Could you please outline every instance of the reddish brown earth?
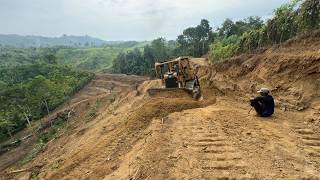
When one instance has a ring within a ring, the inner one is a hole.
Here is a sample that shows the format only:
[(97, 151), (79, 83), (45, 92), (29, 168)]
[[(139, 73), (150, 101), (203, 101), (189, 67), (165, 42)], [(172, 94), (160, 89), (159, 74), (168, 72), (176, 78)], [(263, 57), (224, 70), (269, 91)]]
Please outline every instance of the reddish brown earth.
[[(209, 65), (204, 60), (198, 59), (194, 61), (201, 66), (201, 76), (203, 99), (195, 102), (191, 97), (180, 94), (164, 94), (150, 98), (145, 91), (149, 88), (158, 87), (160, 82), (154, 80), (140, 83), (143, 79), (136, 77), (105, 75), (100, 75), (86, 88), (71, 100), (71, 104), (77, 103), (93, 97), (104, 102), (99, 108), (97, 117), (89, 121), (84, 118), (88, 108), (84, 103), (73, 118), (73, 128), (48, 144), (46, 149), (30, 162), (22, 167), (12, 165), (8, 167), (2, 179), (27, 179), (31, 177), (36, 177), (40, 179), (320, 179), (320, 173), (320, 86), (320, 36), (318, 32), (312, 35), (297, 38), (280, 46), (269, 48), (258, 53), (239, 56), (225, 62)], [(270, 118), (261, 118), (256, 116), (254, 112), (248, 113), (250, 109), (247, 99), (263, 86), (271, 87), (277, 106), (275, 115)], [(103, 98), (109, 99), (108, 89), (118, 92), (109, 102)], [(18, 169), (29, 169), (20, 173), (7, 174), (11, 171)], [(104, 94), (95, 94), (90, 90), (98, 91)]]

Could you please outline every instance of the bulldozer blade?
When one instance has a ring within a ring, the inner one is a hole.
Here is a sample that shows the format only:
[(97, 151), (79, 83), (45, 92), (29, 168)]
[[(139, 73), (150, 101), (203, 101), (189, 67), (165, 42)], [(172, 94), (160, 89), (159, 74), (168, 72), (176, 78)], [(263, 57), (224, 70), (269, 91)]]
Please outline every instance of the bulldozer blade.
[(180, 88), (151, 88), (153, 89), (148, 89), (147, 91), (150, 97), (159, 97), (172, 98), (176, 97), (180, 98), (185, 97), (192, 97), (192, 91), (188, 90), (190, 89)]

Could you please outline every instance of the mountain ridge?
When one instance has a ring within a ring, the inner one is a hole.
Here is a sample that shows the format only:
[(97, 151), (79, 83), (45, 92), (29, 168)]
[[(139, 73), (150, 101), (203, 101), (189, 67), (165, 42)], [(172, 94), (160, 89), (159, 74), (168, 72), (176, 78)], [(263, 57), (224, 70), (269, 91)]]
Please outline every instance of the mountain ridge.
[(0, 46), (5, 46), (22, 48), (35, 47), (42, 47), (63, 46), (88, 47), (93, 47), (112, 44), (117, 42), (109, 41), (107, 41), (94, 37), (87, 35), (80, 36), (72, 35), (65, 35), (65, 34), (59, 37), (50, 37), (34, 35), (29, 35), (7, 34), (0, 34)]

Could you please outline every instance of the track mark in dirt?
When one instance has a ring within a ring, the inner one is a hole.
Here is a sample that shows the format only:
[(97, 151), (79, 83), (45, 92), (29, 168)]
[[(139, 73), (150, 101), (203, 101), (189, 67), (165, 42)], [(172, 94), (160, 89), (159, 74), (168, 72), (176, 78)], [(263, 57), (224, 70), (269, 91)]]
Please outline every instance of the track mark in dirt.
[[(247, 114), (247, 107), (233, 102), (226, 99), (221, 99), (214, 105), (203, 108), (184, 111), (183, 113), (173, 114), (168, 117), (172, 120), (172, 128), (177, 130), (169, 137), (173, 139), (170, 144), (178, 144), (172, 156), (176, 158), (174, 167), (171, 171), (169, 177), (198, 179), (252, 179), (271, 179), (286, 178), (293, 179), (318, 177), (319, 165), (319, 160), (310, 156), (315, 154), (320, 146), (318, 145), (319, 138), (314, 131), (306, 126), (299, 126), (300, 140), (291, 126), (292, 118), (299, 119), (300, 115), (293, 113), (285, 113), (279, 112), (276, 116), (266, 119)], [(312, 149), (314, 154), (308, 155), (306, 151)], [(178, 148), (181, 143), (183, 148)]]
[[(179, 152), (178, 159), (175, 164), (175, 168), (171, 171), (170, 177), (188, 178), (192, 177), (193, 178), (207, 179), (244, 178), (251, 178), (252, 176), (248, 173), (247, 164), (242, 158), (241, 153), (232, 143), (221, 129), (220, 124), (211, 117), (207, 116), (203, 109), (195, 109), (190, 112), (186, 111), (183, 115), (183, 117), (173, 114), (169, 117), (173, 120), (173, 126), (178, 129), (176, 133), (180, 136), (175, 137), (172, 144), (183, 143), (183, 149), (178, 149), (174, 152)], [(201, 113), (201, 117), (197, 116)]]
[(315, 133), (314, 130), (307, 126), (309, 125), (301, 123), (295, 123), (297, 124), (293, 124), (292, 127), (297, 134), (299, 138), (300, 138), (302, 143), (302, 147), (307, 154), (311, 157), (314, 162), (318, 162), (316, 164), (317, 167), (320, 167), (320, 136)]
[[(217, 128), (215, 133), (219, 134), (213, 134), (209, 132), (203, 132), (198, 134), (201, 139), (195, 139), (194, 149), (198, 153), (199, 159), (198, 163), (201, 169), (205, 171), (202, 176), (206, 178), (212, 177), (212, 175), (224, 175), (223, 177), (231, 175), (230, 173), (231, 171), (233, 176), (240, 177), (246, 174), (245, 166), (246, 166), (242, 159), (239, 155), (239, 153), (236, 148), (232, 146), (223, 132), (221, 132), (220, 128)], [(211, 126), (220, 127), (216, 122), (209, 121), (208, 127), (209, 130)], [(214, 137), (208, 138), (208, 136), (216, 136)]]

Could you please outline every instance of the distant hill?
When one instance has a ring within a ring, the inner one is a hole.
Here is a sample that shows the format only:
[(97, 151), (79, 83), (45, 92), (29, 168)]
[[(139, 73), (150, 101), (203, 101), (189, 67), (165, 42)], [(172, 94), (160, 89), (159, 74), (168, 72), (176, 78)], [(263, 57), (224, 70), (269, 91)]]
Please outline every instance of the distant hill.
[(1, 35), (0, 33), (0, 46), (6, 46), (22, 48), (35, 47), (42, 47), (63, 46), (84, 47), (95, 47), (105, 45), (113, 44), (116, 42), (108, 42), (97, 38), (91, 37), (87, 35), (83, 36), (74, 36), (64, 35), (60, 37), (54, 37), (32, 36), (24, 36), (12, 34), (6, 35)]

